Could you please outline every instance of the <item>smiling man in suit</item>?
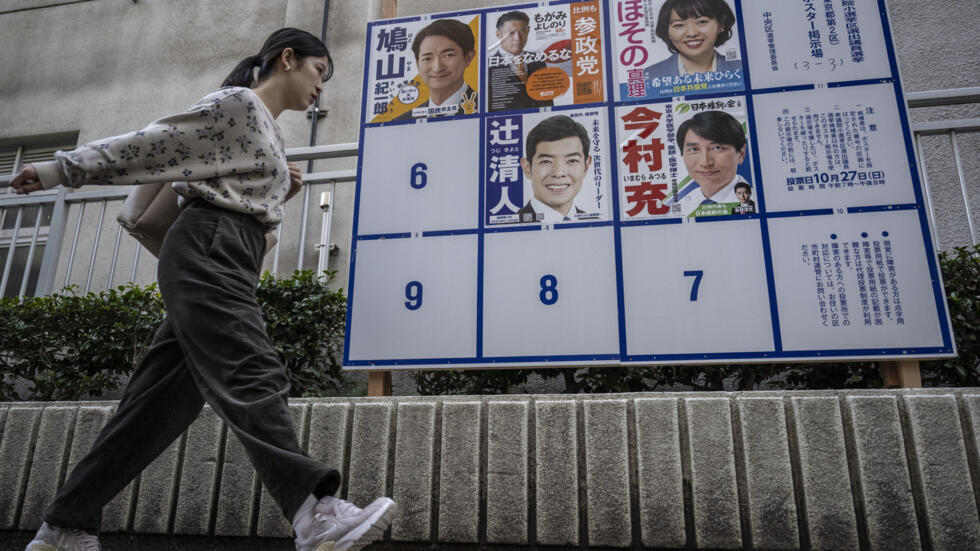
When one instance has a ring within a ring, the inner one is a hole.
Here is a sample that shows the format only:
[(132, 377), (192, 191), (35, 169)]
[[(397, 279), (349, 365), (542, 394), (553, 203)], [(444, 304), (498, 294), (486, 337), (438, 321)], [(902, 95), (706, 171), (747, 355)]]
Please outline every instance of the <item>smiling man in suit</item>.
[(499, 45), (489, 57), (487, 64), (488, 71), (489, 111), (550, 106), (554, 105), (551, 100), (534, 100), (527, 94), (526, 81), (534, 72), (546, 67), (545, 61), (536, 61), (537, 52), (525, 50), (529, 32), (529, 17), (522, 11), (511, 11), (499, 16), (496, 25), (496, 35), (499, 40)]
[(582, 188), (585, 175), (589, 173), (592, 161), (589, 151), (589, 137), (585, 127), (566, 115), (556, 115), (543, 120), (530, 131), (526, 140), (526, 156), (520, 160), (525, 178), (531, 180), (533, 196), (519, 212), (519, 222), (539, 222), (549, 224), (557, 222), (576, 221), (588, 214), (574, 203)]
[(421, 105), (399, 116), (394, 120), (405, 120), (413, 118), (423, 118), (428, 116), (473, 114), (477, 112), (477, 93), (464, 80), (464, 72), (475, 57), (475, 38), (469, 26), (453, 19), (439, 19), (426, 26), (415, 36), (412, 46), (421, 78), (429, 90), (429, 99)]

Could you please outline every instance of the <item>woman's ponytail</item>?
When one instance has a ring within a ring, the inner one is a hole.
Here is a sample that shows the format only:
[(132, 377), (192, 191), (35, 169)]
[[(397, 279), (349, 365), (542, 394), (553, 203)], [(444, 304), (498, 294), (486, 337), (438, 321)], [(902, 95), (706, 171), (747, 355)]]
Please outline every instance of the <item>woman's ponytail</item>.
[(259, 55), (253, 55), (241, 61), (231, 72), (226, 78), (221, 86), (238, 86), (251, 88), (256, 84), (254, 74), (254, 68), (262, 65), (262, 57)]
[[(308, 32), (293, 28), (283, 28), (271, 34), (266, 41), (259, 54), (251, 56), (243, 60), (237, 65), (223, 82), (222, 86), (254, 87), (262, 80), (271, 74), (275, 68), (277, 60), (285, 48), (291, 48), (298, 61), (310, 56), (323, 57), (328, 58), (328, 69), (324, 81), (332, 74), (333, 67), (328, 50), (321, 40)], [(257, 66), (259, 69), (256, 77), (254, 70)]]

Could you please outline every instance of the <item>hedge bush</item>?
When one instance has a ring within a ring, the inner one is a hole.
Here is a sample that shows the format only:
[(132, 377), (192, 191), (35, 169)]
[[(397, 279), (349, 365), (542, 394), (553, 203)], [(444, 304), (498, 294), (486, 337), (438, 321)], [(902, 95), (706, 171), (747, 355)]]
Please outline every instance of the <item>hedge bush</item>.
[(277, 278), (267, 271), (260, 280), (257, 295), (270, 336), (281, 359), (285, 365), (290, 379), (292, 396), (313, 397), (342, 389), (347, 382), (343, 375), (340, 360), (343, 350), (347, 299), (342, 290), (331, 290), (328, 286), (335, 276), (335, 272), (326, 272), (324, 276), (316, 276), (313, 271), (298, 271), (290, 278)]
[[(141, 286), (126, 284), (116, 289), (78, 294), (75, 286), (50, 296), (0, 299), (0, 401), (43, 400), (75, 400), (88, 396), (97, 397), (120, 386), (142, 357), (165, 313), (156, 285)], [(298, 271), (288, 278), (277, 278), (266, 272), (261, 278), (256, 294), (270, 335), (290, 377), (292, 396), (314, 396), (342, 388), (345, 382), (338, 359), (342, 350), (346, 304), (344, 292), (327, 287), (335, 276), (332, 272), (319, 276), (310, 271)]]
[(948, 386), (980, 386), (980, 322), (980, 244), (971, 248), (959, 247), (949, 252), (942, 252), (940, 256), (947, 302), (951, 319), (959, 357), (949, 360), (927, 362), (923, 367), (924, 384)]
[[(116, 289), (79, 295), (73, 286), (62, 293), (44, 297), (0, 299), (0, 400), (75, 400), (118, 388), (138, 362), (165, 312), (156, 285), (142, 286), (127, 284)], [(708, 390), (776, 388), (798, 389), (879, 388), (883, 385), (877, 363), (840, 362), (816, 364), (792, 363), (748, 365), (674, 366), (540, 369), (536, 370), (432, 371), (414, 373), (419, 394), (502, 394), (520, 388), (535, 374), (545, 379), (560, 379), (565, 393), (633, 392), (677, 388)], [(345, 293), (328, 287), (335, 274), (316, 275), (311, 271), (298, 271), (288, 278), (277, 278), (267, 273), (260, 279), (257, 295), (269, 332), (290, 376), (293, 396), (317, 396), (349, 389), (338, 360), (342, 352), (346, 306)], [(940, 262), (959, 356), (953, 359), (920, 363), (924, 386), (980, 386), (980, 246), (940, 253)]]
[[(691, 365), (641, 367), (571, 368), (539, 370), (482, 370), (417, 372), (415, 376), (418, 392), (423, 395), (438, 394), (492, 394), (512, 392), (535, 374), (547, 380), (558, 378), (564, 383), (563, 393), (590, 393), (633, 392), (677, 388), (697, 390), (809, 389), (881, 388), (883, 383), (878, 362), (837, 362), (833, 363), (806, 363)], [(940, 252), (939, 258), (959, 357), (953, 359), (921, 362), (920, 367), (924, 386), (980, 386), (980, 245)]]

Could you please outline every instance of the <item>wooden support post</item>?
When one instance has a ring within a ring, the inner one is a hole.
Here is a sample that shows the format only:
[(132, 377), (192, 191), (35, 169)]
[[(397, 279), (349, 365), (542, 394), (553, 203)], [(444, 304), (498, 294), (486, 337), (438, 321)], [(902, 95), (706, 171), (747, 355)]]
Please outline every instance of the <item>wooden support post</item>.
[(397, 16), (397, 0), (382, 0), (382, 19), (389, 19), (393, 18)]
[(387, 396), (392, 396), (392, 380), (390, 371), (369, 371), (368, 390), (368, 396), (374, 397)]
[(900, 361), (882, 362), (881, 367), (882, 376), (885, 388), (922, 388), (919, 364), (918, 360), (898, 360)]
[[(392, 380), (390, 371), (369, 371), (368, 390), (368, 396), (376, 397), (392, 395)], [(382, 0), (382, 19), (389, 19), (397, 17), (397, 6), (398, 0)]]

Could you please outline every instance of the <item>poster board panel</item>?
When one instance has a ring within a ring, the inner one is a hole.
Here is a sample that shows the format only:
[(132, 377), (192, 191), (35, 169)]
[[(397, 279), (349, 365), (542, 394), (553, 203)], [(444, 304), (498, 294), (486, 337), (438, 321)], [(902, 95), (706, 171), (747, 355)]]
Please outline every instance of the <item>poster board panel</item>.
[(672, 354), (774, 352), (769, 299), (758, 219), (721, 222), (668, 224), (631, 226), (623, 230), (623, 261), (625, 308), (627, 334), (626, 361), (655, 360), (657, 355)]
[(470, 154), (480, 143), (480, 119), (462, 119), (423, 125), (397, 125), (385, 128), (372, 127), (365, 130), (362, 148), (362, 155), (381, 161), (365, 164), (361, 174), (361, 214), (358, 228), (361, 235), (468, 229), (479, 227), (477, 213), (469, 207), (478, 201), (478, 188), (464, 184), (479, 179), (478, 158)]
[(509, 357), (597, 356), (604, 357), (619, 355), (618, 313), (616, 306), (616, 278), (613, 230), (610, 225), (605, 227), (493, 233), (485, 237), (485, 277), (483, 300), (484, 337), (483, 348), (485, 356), (505, 360)]

